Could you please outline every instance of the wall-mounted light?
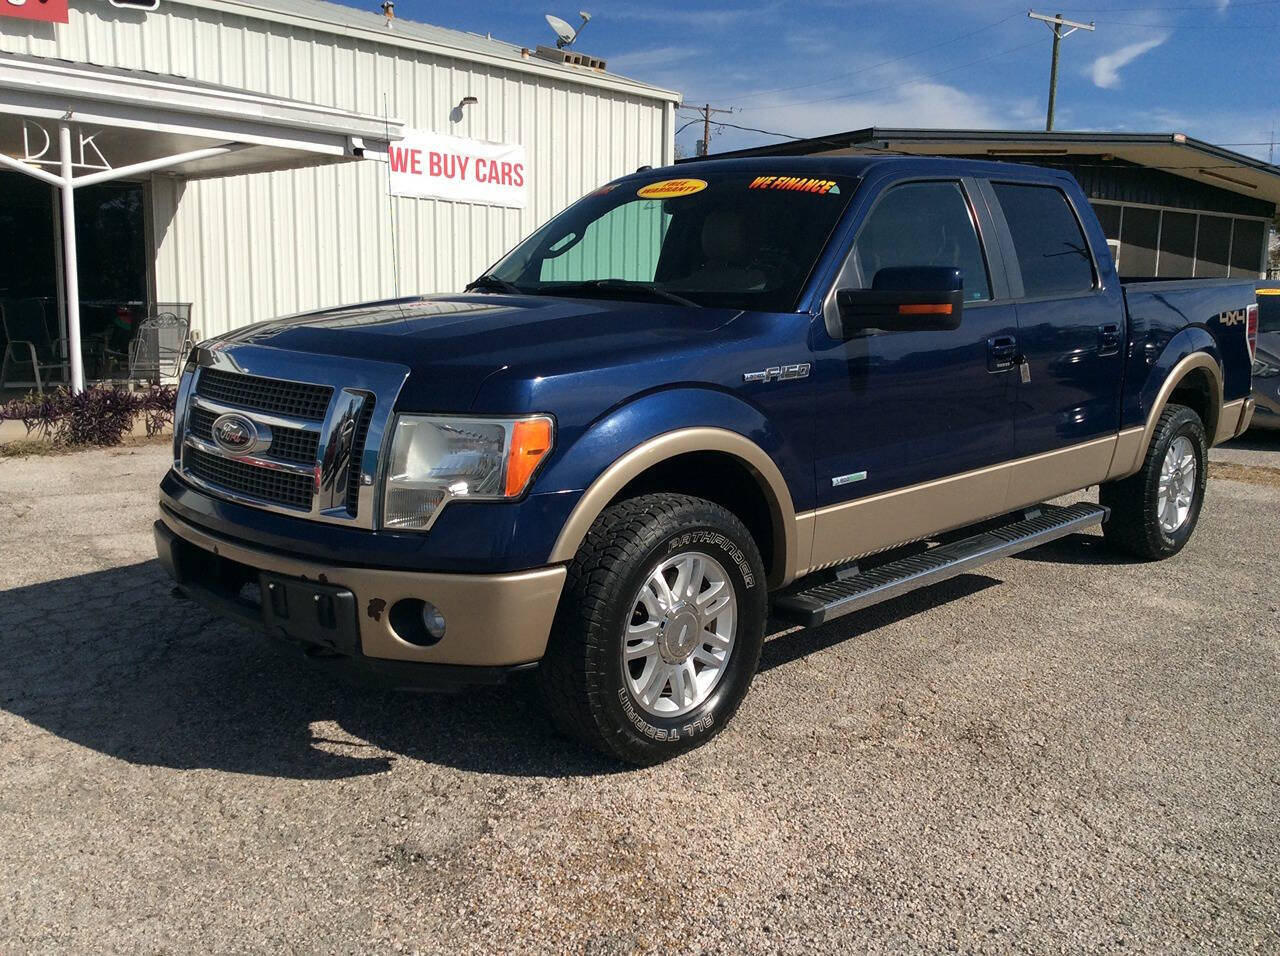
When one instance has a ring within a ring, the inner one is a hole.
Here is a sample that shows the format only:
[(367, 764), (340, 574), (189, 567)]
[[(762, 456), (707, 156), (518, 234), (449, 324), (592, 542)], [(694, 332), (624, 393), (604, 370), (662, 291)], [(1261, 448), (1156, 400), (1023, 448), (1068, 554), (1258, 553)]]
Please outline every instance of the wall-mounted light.
[(462, 98), (458, 105), (453, 108), (450, 113), (449, 118), (451, 122), (456, 123), (461, 122), (464, 117), (464, 111), (465, 107), (478, 105), (479, 101), (477, 97), (468, 95)]

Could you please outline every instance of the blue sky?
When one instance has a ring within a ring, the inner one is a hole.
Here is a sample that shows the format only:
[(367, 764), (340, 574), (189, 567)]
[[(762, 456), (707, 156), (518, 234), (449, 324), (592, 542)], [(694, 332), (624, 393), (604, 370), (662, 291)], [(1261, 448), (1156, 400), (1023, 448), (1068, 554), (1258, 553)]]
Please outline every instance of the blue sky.
[[(766, 0), (736, 4), (681, 3), (674, 0), (579, 0), (593, 17), (576, 48), (607, 59), (609, 70), (681, 92), (687, 101), (736, 108), (728, 123), (804, 137), (874, 125), (967, 128), (1043, 129), (1051, 39), (1048, 26), (1028, 20), (1026, 3), (976, 0), (937, 2)], [(1097, 23), (1096, 33), (1079, 32), (1063, 41), (1055, 125), (1057, 129), (1179, 131), (1267, 159), (1274, 128), (1280, 136), (1280, 0), (1116, 0), (1105, 6), (1047, 6), (1039, 11)], [(546, 0), (542, 3), (504, 3), (493, 0), (397, 0), (397, 15), (532, 46), (554, 40), (542, 16), (549, 11), (577, 24), (574, 0)], [(724, 127), (712, 133), (715, 150), (776, 141), (780, 138)], [(679, 135), (678, 142), (691, 153), (701, 125), (696, 123)], [(377, 9), (373, 0), (355, 6)]]

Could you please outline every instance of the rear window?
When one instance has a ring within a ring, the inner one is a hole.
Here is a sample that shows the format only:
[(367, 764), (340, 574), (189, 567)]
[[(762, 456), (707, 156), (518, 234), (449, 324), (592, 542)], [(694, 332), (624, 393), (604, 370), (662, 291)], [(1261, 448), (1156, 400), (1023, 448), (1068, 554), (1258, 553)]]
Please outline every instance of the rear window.
[(1094, 272), (1088, 244), (1064, 193), (1055, 187), (1012, 183), (994, 183), (993, 188), (1011, 232), (1026, 298), (1063, 296), (1088, 291), (1094, 287)]
[(1280, 288), (1257, 290), (1257, 299), (1259, 306), (1259, 332), (1280, 332)]

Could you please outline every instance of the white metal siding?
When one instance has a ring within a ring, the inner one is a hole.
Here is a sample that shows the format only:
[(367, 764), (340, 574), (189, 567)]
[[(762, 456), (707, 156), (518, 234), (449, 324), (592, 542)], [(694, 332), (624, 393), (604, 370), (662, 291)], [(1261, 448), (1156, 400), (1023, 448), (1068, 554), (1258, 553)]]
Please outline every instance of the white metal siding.
[[(168, 2), (149, 15), (117, 10), (95, 0), (72, 0), (70, 25), (38, 30), (21, 21), (0, 20), (0, 50), (178, 75), (246, 90), (403, 119), (409, 127), (526, 146), (530, 168), (529, 206), (522, 210), (388, 196), (386, 164), (365, 161), (320, 168), (187, 182), (157, 174), (151, 187), (157, 301), (193, 301), (193, 323), (206, 336), (271, 316), (389, 296), (456, 290), (558, 210), (600, 184), (645, 164), (664, 165), (672, 162), (671, 105), (659, 100), (243, 16)], [(455, 124), (449, 114), (465, 95), (479, 98)]]

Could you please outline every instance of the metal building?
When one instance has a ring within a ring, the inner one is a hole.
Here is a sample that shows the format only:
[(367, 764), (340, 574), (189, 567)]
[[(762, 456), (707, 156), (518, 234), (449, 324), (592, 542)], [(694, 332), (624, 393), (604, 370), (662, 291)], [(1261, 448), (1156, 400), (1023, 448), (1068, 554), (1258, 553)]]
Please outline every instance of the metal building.
[(1064, 169), (1074, 174), (1097, 212), (1122, 275), (1138, 277), (1190, 277), (1261, 276), (1265, 273), (1270, 224), (1280, 202), (1280, 167), (1179, 133), (1031, 132), (867, 128), (717, 155), (841, 155), (898, 154), (958, 157), (1028, 163)]
[[(0, 231), (9, 247), (0, 260), (0, 303), (42, 299), (57, 317), (78, 292), (86, 363), (93, 363), (91, 344), (105, 338), (104, 355), (121, 344), (100, 328), (161, 303), (191, 303), (192, 324), (205, 337), (266, 317), (392, 295), (455, 290), (559, 209), (610, 178), (673, 159), (676, 94), (608, 73), (598, 60), (415, 23), (315, 0), (41, 0), (42, 6), (0, 2)], [(409, 150), (423, 138), (478, 157), (489, 183), (474, 195), (428, 184), (396, 184), (413, 172), (425, 181), (431, 148)], [(68, 289), (63, 263), (69, 249), (60, 208), (78, 221), (70, 247), (78, 247), (77, 288)], [(57, 199), (65, 178), (75, 201)], [(71, 147), (67, 164), (60, 155), (59, 137)]]

